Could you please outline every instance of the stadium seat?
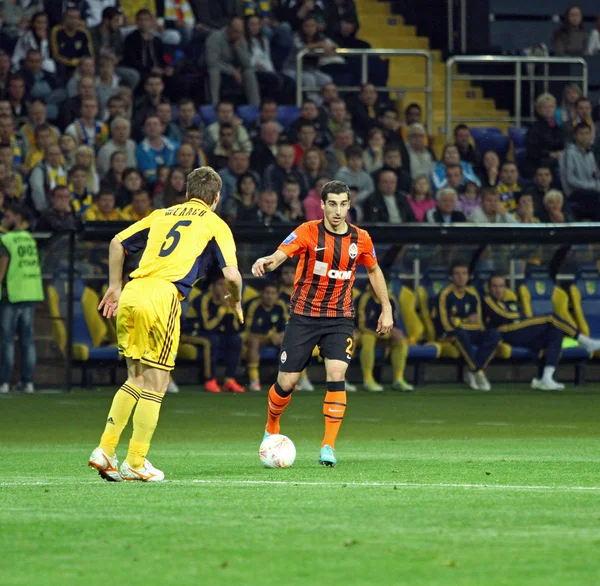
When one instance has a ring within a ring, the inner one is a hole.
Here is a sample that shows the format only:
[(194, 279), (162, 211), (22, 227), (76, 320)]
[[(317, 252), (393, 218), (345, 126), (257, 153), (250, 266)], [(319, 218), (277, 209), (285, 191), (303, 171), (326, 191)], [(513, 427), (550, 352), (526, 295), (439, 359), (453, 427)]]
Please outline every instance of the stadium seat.
[[(584, 270), (578, 272), (575, 283), (570, 286), (570, 295), (572, 303), (574, 316), (578, 327), (584, 335), (595, 337), (600, 337), (600, 274), (594, 270)], [(595, 353), (594, 358), (600, 358), (600, 353)]]
[(505, 159), (510, 147), (510, 141), (508, 137), (496, 129), (490, 128), (482, 129), (476, 128), (472, 128), (471, 131), (476, 144), (479, 150), (482, 154), (488, 151), (495, 151), (501, 159)]
[(280, 105), (277, 109), (277, 121), (286, 129), (290, 127), (300, 116), (300, 110), (297, 106), (287, 105)]
[(259, 116), (260, 111), (258, 106), (244, 105), (240, 105), (237, 109), (237, 114), (242, 120), (245, 126), (255, 121)]
[(200, 115), (203, 121), (207, 126), (213, 123), (217, 120), (215, 107), (212, 105), (204, 105), (199, 108)]
[(509, 137), (512, 142), (515, 149), (525, 148), (525, 141), (528, 129), (521, 127), (510, 127), (508, 130)]
[(527, 157), (527, 153), (526, 148), (522, 147), (516, 148), (515, 146), (514, 153), (514, 158), (518, 168), (521, 175), (523, 175), (523, 171), (525, 163)]

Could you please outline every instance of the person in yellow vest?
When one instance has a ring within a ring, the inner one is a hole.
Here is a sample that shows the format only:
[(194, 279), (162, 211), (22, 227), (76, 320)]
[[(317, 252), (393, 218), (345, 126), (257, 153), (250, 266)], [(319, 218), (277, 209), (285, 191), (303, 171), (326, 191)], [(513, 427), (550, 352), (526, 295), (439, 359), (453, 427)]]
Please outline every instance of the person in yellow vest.
[(83, 221), (119, 221), (124, 219), (119, 209), (115, 207), (115, 195), (111, 192), (101, 190), (96, 199), (96, 203), (89, 207), (83, 215), (82, 217)]
[(9, 384), (13, 374), (15, 353), (15, 337), (18, 332), (21, 351), (21, 379), (19, 390), (28, 393), (34, 393), (33, 379), (36, 363), (36, 354), (33, 332), (36, 303), (44, 300), (41, 271), (36, 241), (25, 228), (27, 220), (26, 209), (17, 204), (12, 204), (6, 211), (2, 220), (3, 226), (7, 231), (0, 239), (0, 394), (9, 393)]
[(71, 207), (73, 211), (78, 217), (83, 215), (94, 203), (94, 198), (92, 193), (87, 189), (86, 184), (88, 172), (86, 168), (80, 165), (75, 165), (68, 171), (68, 187), (71, 198)]
[(16, 187), (16, 197), (21, 198), (24, 193), (24, 184), (23, 175), (14, 169), (13, 160), (13, 150), (9, 143), (0, 143), (0, 164), (5, 166), (6, 170), (6, 175), (3, 180), (5, 184), (10, 180), (14, 180)]
[(35, 140), (34, 145), (27, 153), (25, 158), (24, 167), (25, 173), (29, 173), (44, 157), (44, 153), (49, 146), (58, 143), (54, 134), (50, 126), (46, 124), (38, 125), (34, 132)]
[(122, 216), (124, 220), (138, 221), (150, 215), (154, 211), (151, 206), (151, 200), (148, 191), (144, 190), (139, 190), (133, 194), (132, 200), (131, 204), (122, 209)]

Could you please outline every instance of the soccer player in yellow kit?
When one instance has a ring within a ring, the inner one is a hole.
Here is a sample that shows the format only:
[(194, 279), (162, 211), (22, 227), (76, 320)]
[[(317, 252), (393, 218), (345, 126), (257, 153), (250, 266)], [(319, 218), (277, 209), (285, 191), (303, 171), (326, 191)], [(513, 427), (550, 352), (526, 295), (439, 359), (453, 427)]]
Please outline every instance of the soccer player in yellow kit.
[[(209, 264), (216, 260), (222, 269), (229, 293), (229, 299), (243, 324), (241, 303), (242, 279), (237, 267), (236, 248), (230, 228), (214, 211), (219, 201), (223, 181), (211, 167), (201, 167), (189, 174), (187, 182), (187, 202), (165, 209), (158, 210), (116, 235), (109, 248), (109, 287), (99, 306), (106, 318), (117, 315), (117, 333), (119, 350), (127, 360), (128, 378), (115, 395), (99, 445), (92, 453), (88, 462), (105, 479), (110, 481), (133, 480), (152, 482), (164, 480), (164, 473), (153, 466), (146, 458), (158, 420), (161, 403), (167, 388), (170, 371), (174, 368), (180, 333), (181, 300), (187, 296), (196, 280), (203, 276)], [(115, 448), (133, 411), (133, 432), (126, 458), (119, 469)], [(122, 277), (125, 254), (143, 250), (138, 268), (131, 273), (131, 279), (122, 290)]]

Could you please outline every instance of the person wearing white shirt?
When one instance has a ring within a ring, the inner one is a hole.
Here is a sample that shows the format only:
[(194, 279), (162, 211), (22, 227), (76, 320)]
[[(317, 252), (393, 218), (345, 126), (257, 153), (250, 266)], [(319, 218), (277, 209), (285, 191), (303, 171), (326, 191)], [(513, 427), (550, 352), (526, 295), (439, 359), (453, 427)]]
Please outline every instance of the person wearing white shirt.
[(516, 219), (513, 215), (506, 211), (498, 193), (495, 188), (491, 187), (482, 188), (481, 197), (481, 205), (475, 209), (469, 217), (470, 221), (477, 224), (498, 223), (517, 223)]

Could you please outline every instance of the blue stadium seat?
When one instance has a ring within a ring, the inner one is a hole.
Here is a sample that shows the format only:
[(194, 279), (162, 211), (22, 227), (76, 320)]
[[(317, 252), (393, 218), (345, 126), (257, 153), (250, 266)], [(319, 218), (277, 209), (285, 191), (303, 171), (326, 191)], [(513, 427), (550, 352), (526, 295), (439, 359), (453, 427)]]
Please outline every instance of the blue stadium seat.
[(508, 133), (511, 140), (515, 149), (525, 147), (525, 141), (528, 129), (523, 127), (511, 127), (508, 129)]
[(258, 106), (244, 105), (240, 105), (237, 109), (237, 114), (242, 120), (245, 126), (255, 121), (259, 116), (260, 111)]
[(570, 292), (576, 321), (579, 328), (585, 334), (594, 337), (600, 337), (600, 274), (595, 270), (579, 270), (575, 282), (570, 288)]
[(527, 155), (526, 147), (514, 148), (514, 158), (520, 173), (523, 174), (523, 170)]
[(300, 110), (297, 106), (287, 105), (278, 106), (277, 113), (277, 119), (280, 124), (286, 129), (290, 127), (300, 116)]
[(207, 126), (215, 122), (216, 120), (216, 111), (214, 105), (204, 105), (199, 108), (200, 115), (202, 119)]
[(505, 158), (510, 148), (510, 141), (508, 137), (495, 128), (487, 128), (483, 129), (477, 128), (472, 128), (471, 132), (478, 148), (482, 154), (488, 151), (495, 151), (501, 159)]

